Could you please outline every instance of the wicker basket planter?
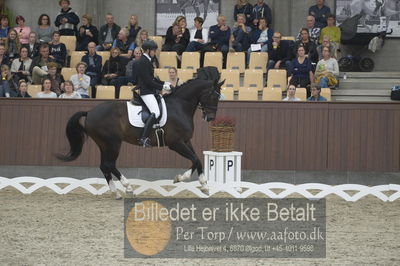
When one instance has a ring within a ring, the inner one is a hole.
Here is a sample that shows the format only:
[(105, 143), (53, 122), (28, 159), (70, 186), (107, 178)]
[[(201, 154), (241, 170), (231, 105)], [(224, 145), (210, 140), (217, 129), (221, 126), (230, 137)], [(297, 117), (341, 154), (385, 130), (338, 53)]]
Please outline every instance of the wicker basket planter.
[(230, 152), (234, 150), (234, 141), (235, 123), (234, 119), (229, 117), (222, 117), (218, 118), (210, 124), (210, 129), (211, 135), (210, 142), (211, 150), (215, 152)]

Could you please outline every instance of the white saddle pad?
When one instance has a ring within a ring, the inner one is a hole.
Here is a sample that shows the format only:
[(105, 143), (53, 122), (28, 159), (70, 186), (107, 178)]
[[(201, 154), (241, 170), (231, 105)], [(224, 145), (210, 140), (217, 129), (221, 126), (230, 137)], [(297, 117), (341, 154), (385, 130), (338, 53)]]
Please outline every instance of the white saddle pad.
[[(132, 126), (139, 127), (143, 128), (145, 124), (143, 122), (141, 116), (142, 106), (138, 106), (134, 105), (129, 101), (127, 103), (127, 108), (129, 121)], [(162, 116), (160, 120), (159, 126), (162, 127), (166, 124), (167, 118), (167, 111), (165, 102), (163, 98), (161, 99), (162, 107)], [(154, 128), (158, 126), (158, 123), (153, 126)]]

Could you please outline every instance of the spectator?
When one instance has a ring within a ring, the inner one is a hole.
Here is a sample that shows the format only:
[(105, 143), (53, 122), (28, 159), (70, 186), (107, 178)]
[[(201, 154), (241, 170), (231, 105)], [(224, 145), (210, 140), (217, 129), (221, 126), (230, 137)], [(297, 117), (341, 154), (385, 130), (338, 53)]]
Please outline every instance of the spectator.
[(6, 52), (6, 47), (4, 45), (0, 44), (0, 66), (4, 65), (8, 65), (9, 64), (9, 60), (7, 55)]
[(77, 34), (77, 25), (78, 25), (80, 21), (78, 16), (70, 7), (70, 1), (68, 0), (60, 0), (59, 5), (61, 6), (61, 10), (57, 16), (55, 22), (56, 27), (58, 27), (58, 30), (62, 36), (76, 36)]
[(29, 40), (28, 44), (23, 45), (24, 48), (25, 46), (28, 50), (28, 55), (31, 59), (39, 55), (39, 52), (40, 44), (38, 43), (37, 36), (36, 32), (31, 32), (29, 35)]
[(301, 101), (301, 99), (296, 97), (296, 86), (292, 84), (288, 86), (287, 93), (287, 97), (282, 100), (284, 101)]
[(5, 39), (7, 38), (9, 30), (10, 30), (8, 17), (5, 15), (0, 15), (0, 38)]
[(144, 29), (143, 29), (141, 30), (140, 30), (137, 36), (135, 41), (136, 47), (140, 47), (141, 48), (144, 42), (148, 40), (149, 40), (148, 35), (148, 31)]
[(30, 66), (31, 68), (32, 59), (28, 57), (28, 48), (26, 47), (21, 47), (19, 54), (20, 54), (20, 58), (16, 59), (12, 62), (11, 71), (13, 78), (17, 84), (19, 80), (23, 79), (28, 82), (29, 81), (30, 83), (32, 79), (31, 77), (31, 73), (29, 72)]
[(54, 27), (52, 26), (51, 25), (50, 17), (46, 14), (41, 14), (38, 20), (38, 26), (35, 31), (37, 32), (39, 41), (41, 43), (50, 43), (52, 39), (53, 32), (55, 31)]
[(217, 19), (217, 24), (213, 26), (210, 27), (209, 32), (209, 37), (210, 43), (212, 46), (212, 50), (215, 51), (222, 51), (226, 58), (226, 55), (229, 50), (229, 43), (231, 31), (229, 27), (229, 26), (226, 25), (226, 20), (225, 16), (221, 15), (219, 15)]
[(121, 27), (114, 23), (114, 18), (112, 14), (111, 13), (107, 13), (106, 18), (106, 24), (100, 27), (99, 38), (99, 44), (96, 49), (97, 51), (101, 51), (110, 50), (115, 39), (116, 39)]
[(257, 2), (253, 7), (252, 13), (251, 15), (251, 19), (253, 27), (257, 27), (259, 19), (264, 18), (266, 19), (268, 25), (271, 25), (272, 23), (272, 13), (270, 8), (265, 2), (264, 4), (264, 0), (257, 0)]
[(328, 47), (330, 52), (331, 57), (337, 58), (336, 57), (336, 53), (335, 46), (334, 48), (330, 41), (330, 37), (328, 36), (324, 36), (323, 39), (322, 44), (317, 46), (318, 60), (320, 60), (324, 57), (323, 56), (322, 52), (324, 47)]
[(316, 64), (318, 61), (318, 57), (317, 48), (315, 43), (311, 41), (308, 29), (307, 28), (303, 28), (300, 32), (301, 39), (295, 43), (294, 54), (297, 54), (298, 50), (300, 46), (304, 47), (305, 51), (305, 55), (310, 59), (312, 63)]
[(20, 80), (19, 83), (18, 89), (18, 93), (16, 97), (25, 98), (31, 98), (31, 95), (29, 95), (28, 90), (28, 85), (26, 81), (24, 80)]
[(51, 90), (57, 94), (58, 97), (64, 90), (64, 83), (65, 81), (63, 75), (58, 72), (57, 69), (58, 64), (54, 62), (50, 62), (47, 66), (48, 68), (48, 72), (47, 79), (48, 77), (51, 81)]
[(17, 86), (13, 81), (12, 76), (10, 72), (10, 67), (9, 69), (8, 65), (2, 65), (0, 69), (1, 69), (1, 86), (0, 91), (1, 89), (0, 96), (3, 97), (16, 97), (17, 93), (18, 94), (17, 90)]
[(256, 47), (254, 46), (249, 48), (247, 52), (247, 64), (249, 64), (250, 60), (250, 56), (251, 52), (261, 51), (262, 52), (268, 52), (268, 48), (272, 42), (273, 32), (273, 30), (268, 27), (267, 21), (263, 18), (262, 17), (259, 21), (259, 25), (257, 29), (253, 30), (250, 34), (250, 44), (257, 44), (260, 46)]
[(48, 78), (44, 78), (42, 82), (42, 91), (38, 93), (37, 94), (37, 98), (57, 98), (57, 94), (52, 91), (51, 84), (52, 84), (50, 79)]
[(281, 33), (277, 32), (276, 31), (273, 35), (273, 39), (272, 43), (269, 47), (268, 52), (269, 57), (269, 61), (267, 66), (268, 70), (271, 69), (275, 69), (286, 68), (287, 70), (291, 69), (291, 51), (288, 44), (286, 42), (282, 42), (281, 39)]
[(121, 28), (121, 29), (118, 35), (117, 39), (115, 39), (113, 43), (112, 48), (119, 48), (121, 54), (120, 56), (130, 59), (133, 53), (134, 48), (135, 50), (135, 45), (133, 42), (129, 42), (128, 35), (129, 35), (129, 31), (125, 28)]
[(178, 16), (172, 26), (169, 27), (167, 31), (166, 36), (165, 43), (162, 48), (162, 51), (173, 51), (177, 52), (178, 55), (181, 55), (186, 49), (189, 43), (190, 39), (190, 35), (189, 31), (186, 26), (186, 18), (183, 16)]
[(246, 26), (251, 26), (252, 20), (251, 22), (251, 17), (253, 9), (253, 7), (249, 2), (248, 0), (238, 0), (237, 3), (234, 8), (234, 17), (233, 15), (234, 21), (237, 21), (237, 15), (240, 14), (244, 14), (246, 19)]
[(324, 4), (324, 0), (316, 0), (316, 5), (310, 7), (309, 10), (309, 15), (313, 16), (315, 19), (315, 27), (322, 29), (323, 28), (327, 26), (327, 21), (326, 19), (329, 14), (331, 14), (331, 11), (329, 7), (325, 5)]
[(177, 69), (174, 67), (172, 67), (168, 69), (169, 79), (167, 82), (171, 83), (171, 87), (174, 88), (175, 88), (183, 84), (183, 83), (177, 76)]
[(320, 95), (321, 91), (321, 87), (318, 85), (314, 83), (312, 84), (311, 85), (311, 93), (312, 95), (306, 100), (309, 101), (326, 101), (328, 100), (324, 97)]
[(330, 52), (328, 47), (324, 47), (323, 50), (323, 57), (318, 63), (316, 69), (315, 78), (315, 82), (320, 85), (321, 88), (326, 88), (337, 85), (338, 81), (337, 77), (339, 76), (339, 70), (338, 63), (336, 59), (330, 56)]
[(111, 85), (115, 86), (118, 79), (116, 78), (123, 76), (125, 73), (125, 67), (123, 60), (120, 56), (120, 52), (119, 48), (112, 48), (110, 52), (110, 59), (106, 61), (102, 71), (102, 82), (100, 82), (104, 85)]
[(195, 29), (193, 29), (190, 33), (190, 42), (185, 50), (190, 52), (199, 51), (203, 49), (205, 45), (208, 41), (208, 29), (207, 29), (203, 27), (204, 19), (200, 17), (195, 17), (194, 22)]
[[(306, 28), (307, 28), (309, 32), (310, 40), (316, 44), (317, 45), (319, 41), (321, 29), (317, 27), (315, 27), (315, 19), (314, 17), (310, 15), (311, 16), (307, 16), (306, 21)], [(301, 40), (301, 29), (297, 37), (297, 40)]]
[(81, 99), (82, 97), (78, 92), (74, 91), (74, 86), (72, 82), (73, 81), (68, 80), (66, 82), (65, 80), (64, 86), (65, 92), (59, 96), (59, 98), (68, 99)]
[(236, 21), (232, 30), (232, 45), (233, 49), (237, 52), (247, 51), (249, 48), (249, 33), (251, 32), (251, 28), (248, 26), (246, 26), (246, 18), (244, 14), (238, 14), (237, 23)]
[(13, 28), (18, 34), (19, 39), (21, 44), (27, 44), (29, 41), (29, 33), (31, 32), (31, 28), (27, 26), (25, 26), (25, 18), (22, 16), (20, 15), (16, 17), (16, 21), (15, 19), (17, 26)]
[(86, 75), (90, 76), (90, 84), (92, 92), (92, 97), (96, 99), (96, 86), (100, 80), (101, 76), (102, 62), (102, 58), (100, 55), (96, 54), (96, 45), (93, 41), (88, 44), (88, 52), (83, 56), (81, 61), (87, 64)]
[(140, 32), (141, 28), (138, 24), (138, 18), (137, 16), (132, 14), (130, 17), (127, 28), (129, 32), (129, 41), (130, 43), (135, 42), (136, 39), (139, 32)]
[(65, 63), (67, 54), (67, 50), (65, 44), (60, 42), (60, 38), (61, 34), (57, 31), (53, 32), (53, 37), (52, 41), (49, 46), (50, 52), (50, 57), (56, 61), (61, 67), (65, 66)]
[(54, 59), (49, 57), (49, 45), (47, 44), (42, 44), (39, 50), (39, 56), (35, 57), (32, 62), (30, 71), (32, 74), (32, 80), (33, 84), (41, 84), (41, 79), (46, 76), (48, 75), (48, 69), (47, 64), (51, 62), (55, 62), (55, 60)]
[(18, 54), (21, 47), (21, 43), (20, 43), (18, 35), (16, 30), (14, 29), (13, 29), (9, 31), (9, 34), (7, 39), (5, 43), (5, 47), (8, 55), (9, 63), (10, 63), (16, 58), (18, 58), (19, 54)]
[(82, 24), (79, 29), (79, 32), (77, 38), (77, 51), (86, 51), (87, 47), (90, 42), (94, 42), (96, 45), (98, 42), (98, 31), (96, 27), (92, 25), (92, 18), (90, 15), (86, 14), (82, 16)]
[(339, 45), (341, 40), (341, 32), (340, 28), (335, 25), (336, 20), (334, 15), (330, 14), (327, 17), (327, 27), (326, 27), (321, 30), (320, 39), (320, 43), (324, 42), (323, 41), (323, 37), (328, 36), (329, 36), (330, 42), (333, 47), (334, 51), (338, 51), (336, 50), (339, 49)]
[(290, 78), (289, 84), (296, 86), (296, 87), (307, 88), (307, 95), (309, 96), (310, 95), (310, 91), (309, 87), (312, 80), (313, 82), (314, 78), (314, 77), (312, 69), (311, 61), (305, 54), (305, 49), (303, 46), (299, 46), (297, 52), (297, 57), (293, 59), (291, 66), (291, 69), (289, 69), (289, 76), (290, 74), (289, 80)]
[(72, 75), (70, 79), (72, 82), (74, 86), (75, 91), (79, 93), (80, 94), (82, 98), (90, 98), (89, 93), (90, 82), (90, 78), (89, 76), (85, 74), (87, 67), (86, 63), (82, 62), (81, 62), (76, 65), (77, 74)]

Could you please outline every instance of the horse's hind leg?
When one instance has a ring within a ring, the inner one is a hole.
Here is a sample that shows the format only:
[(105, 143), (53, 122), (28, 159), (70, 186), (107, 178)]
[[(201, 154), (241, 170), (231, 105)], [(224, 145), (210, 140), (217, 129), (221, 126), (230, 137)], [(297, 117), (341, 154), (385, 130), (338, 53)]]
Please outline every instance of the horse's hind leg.
[(107, 181), (107, 182), (112, 193), (114, 193), (116, 199), (121, 199), (122, 197), (118, 190), (117, 189), (113, 180), (112, 181), (112, 176), (110, 168), (108, 164), (106, 163), (103, 154), (104, 154), (102, 151), (101, 156), (101, 161), (100, 168)]
[[(203, 185), (204, 183), (204, 186), (207, 182), (203, 172), (203, 167), (200, 160), (198, 158), (198, 162), (195, 166), (195, 164), (193, 164), (192, 169), (192, 171), (197, 170), (198, 175), (199, 179), (199, 182)], [(185, 143), (193, 153), (194, 154), (195, 154), (197, 158), (197, 156), (192, 145), (191, 141), (189, 141)]]

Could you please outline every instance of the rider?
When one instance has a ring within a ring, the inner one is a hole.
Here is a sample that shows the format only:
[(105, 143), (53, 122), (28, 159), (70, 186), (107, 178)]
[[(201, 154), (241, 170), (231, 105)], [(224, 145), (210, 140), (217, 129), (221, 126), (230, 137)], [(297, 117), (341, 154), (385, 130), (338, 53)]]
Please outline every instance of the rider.
[(158, 80), (154, 78), (154, 68), (152, 63), (152, 59), (155, 55), (158, 47), (156, 43), (152, 40), (148, 40), (143, 43), (142, 48), (143, 56), (139, 59), (138, 64), (138, 74), (137, 89), (139, 89), (141, 98), (148, 108), (151, 114), (145, 124), (141, 137), (138, 141), (141, 146), (146, 147), (151, 147), (149, 136), (151, 130), (158, 117), (160, 116), (160, 112), (157, 101), (154, 95), (163, 90), (167, 91), (171, 90), (169, 83), (163, 83)]

